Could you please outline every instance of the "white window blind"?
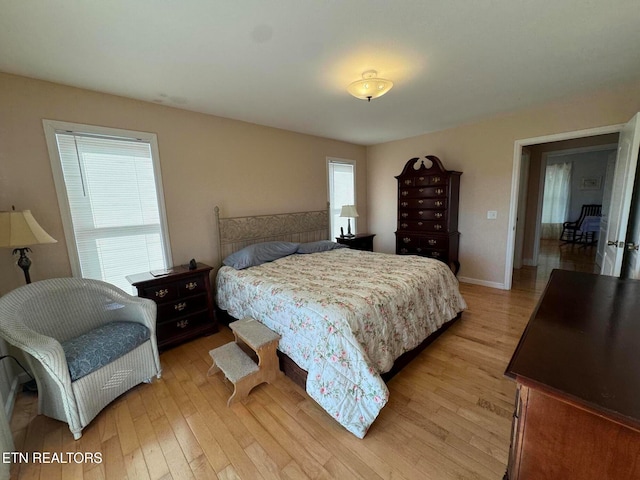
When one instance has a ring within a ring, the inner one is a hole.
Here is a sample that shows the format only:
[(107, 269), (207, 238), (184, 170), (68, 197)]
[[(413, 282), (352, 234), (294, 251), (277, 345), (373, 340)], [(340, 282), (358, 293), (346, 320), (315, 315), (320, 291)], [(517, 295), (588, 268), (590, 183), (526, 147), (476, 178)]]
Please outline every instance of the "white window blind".
[(151, 145), (149, 141), (81, 133), (56, 131), (55, 136), (64, 182), (78, 263), (82, 277), (104, 280), (129, 292), (133, 289), (125, 277), (131, 274), (167, 268), (168, 246), (164, 233), (164, 213), (161, 209), (162, 203), (156, 183), (159, 172), (155, 172)]
[[(355, 165), (353, 161), (328, 159), (328, 172), (329, 194), (330, 211), (331, 237), (332, 239), (340, 235), (341, 226), (346, 234), (347, 226), (348, 219), (340, 217), (341, 210), (343, 205), (355, 205)], [(355, 234), (356, 230), (356, 218), (351, 219), (352, 230)]]

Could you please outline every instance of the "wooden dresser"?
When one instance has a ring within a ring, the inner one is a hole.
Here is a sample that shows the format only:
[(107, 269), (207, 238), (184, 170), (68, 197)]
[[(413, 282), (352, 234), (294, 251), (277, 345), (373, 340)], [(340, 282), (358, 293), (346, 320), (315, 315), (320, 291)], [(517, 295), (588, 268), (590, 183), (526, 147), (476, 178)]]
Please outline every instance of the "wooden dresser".
[(127, 280), (137, 288), (138, 296), (154, 300), (158, 305), (157, 326), (157, 339), (159, 348), (163, 349), (174, 346), (202, 335), (216, 332), (217, 328), (215, 320), (210, 282), (210, 273), (212, 267), (199, 262), (194, 270), (189, 270), (187, 266), (177, 266), (170, 269), (172, 273), (156, 277), (148, 273), (144, 273), (127, 276)]
[(640, 479), (640, 325), (640, 281), (584, 273), (554, 270), (544, 293), (525, 330), (505, 373), (517, 381), (517, 391), (507, 478), (511, 480), (606, 480)]
[(413, 158), (407, 162), (401, 174), (395, 177), (398, 182), (398, 209), (396, 239), (396, 254), (415, 254), (438, 259), (450, 265), (456, 274), (459, 269), (458, 254), (459, 244), (458, 217), (460, 181), (461, 172), (445, 170), (440, 160), (434, 156), (426, 156), (426, 162), (417, 158)]

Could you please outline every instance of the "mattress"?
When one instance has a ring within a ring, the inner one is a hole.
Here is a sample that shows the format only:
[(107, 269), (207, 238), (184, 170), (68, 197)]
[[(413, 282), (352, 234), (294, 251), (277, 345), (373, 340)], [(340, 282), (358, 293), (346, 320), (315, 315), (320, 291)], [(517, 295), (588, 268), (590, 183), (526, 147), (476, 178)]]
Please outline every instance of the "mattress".
[(351, 433), (362, 439), (388, 400), (389, 391), (380, 374), (390, 370), (396, 358), (417, 346), (427, 337), (467, 307), (459, 292), (457, 279), (444, 263), (423, 257), (394, 255), (345, 249), (338, 249), (320, 253), (291, 255), (278, 260), (242, 270), (222, 266), (217, 275), (217, 305), (235, 318), (253, 317), (282, 336), (278, 348), (308, 373), (306, 390), (311, 397)]

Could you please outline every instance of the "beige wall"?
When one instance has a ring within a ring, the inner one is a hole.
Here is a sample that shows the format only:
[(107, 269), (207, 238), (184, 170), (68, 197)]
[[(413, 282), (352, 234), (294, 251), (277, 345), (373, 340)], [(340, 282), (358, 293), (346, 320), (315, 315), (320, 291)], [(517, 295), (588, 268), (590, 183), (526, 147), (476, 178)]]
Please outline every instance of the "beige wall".
[[(43, 128), (42, 118), (157, 133), (169, 231), (174, 264), (183, 264), (194, 258), (209, 264), (217, 264), (217, 238), (214, 228), (214, 206), (219, 205), (224, 216), (242, 215), (324, 209), (327, 201), (326, 156), (356, 160), (359, 221), (362, 231), (367, 227), (366, 184), (366, 148), (361, 146), (227, 119), (0, 73), (0, 210), (9, 210), (13, 204), (17, 210), (30, 209), (38, 221), (59, 243), (33, 247), (32, 280), (71, 275), (70, 267)], [(24, 283), (24, 277), (8, 249), (0, 252), (0, 295)]]
[[(623, 123), (640, 110), (640, 81), (618, 87), (496, 117), (460, 127), (367, 147), (369, 230), (376, 234), (374, 247), (376, 251), (395, 252), (394, 232), (396, 228), (396, 181), (394, 176), (399, 174), (407, 160), (413, 157), (431, 154), (440, 157), (446, 169), (462, 171), (461, 184), (459, 229), (461, 233), (460, 248), (460, 280), (482, 283), (499, 287), (504, 285), (514, 147), (516, 140)], [(497, 220), (487, 220), (487, 210), (497, 210)]]

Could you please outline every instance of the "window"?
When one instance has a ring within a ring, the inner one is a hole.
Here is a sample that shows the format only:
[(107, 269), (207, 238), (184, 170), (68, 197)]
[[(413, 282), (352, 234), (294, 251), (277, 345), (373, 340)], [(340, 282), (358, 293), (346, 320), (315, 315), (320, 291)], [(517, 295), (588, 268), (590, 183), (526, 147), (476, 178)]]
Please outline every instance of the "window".
[(572, 163), (559, 163), (547, 165), (546, 169), (543, 195), (542, 222), (542, 238), (551, 238), (556, 239), (561, 237), (563, 222), (567, 221), (567, 217), (569, 213), (571, 173), (572, 167)]
[[(347, 233), (347, 218), (340, 217), (341, 210), (343, 205), (355, 205), (355, 162), (351, 160), (347, 160), (334, 158), (328, 158), (328, 174), (330, 213), (331, 239), (340, 235), (340, 227)], [(352, 218), (351, 222), (353, 234), (357, 231), (356, 226), (357, 218)]]
[(73, 274), (77, 277), (97, 279), (111, 283), (130, 293), (134, 290), (125, 277), (132, 274), (167, 268), (171, 257), (166, 224), (156, 136), (152, 134), (111, 129), (43, 120)]

